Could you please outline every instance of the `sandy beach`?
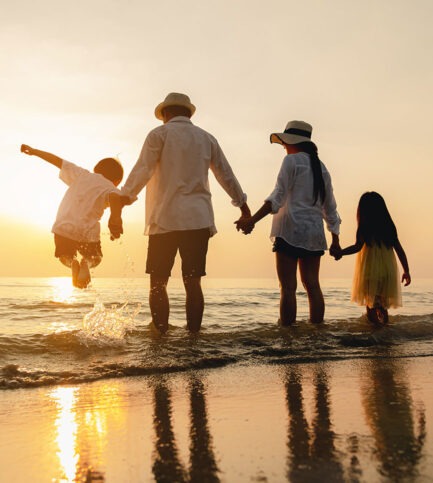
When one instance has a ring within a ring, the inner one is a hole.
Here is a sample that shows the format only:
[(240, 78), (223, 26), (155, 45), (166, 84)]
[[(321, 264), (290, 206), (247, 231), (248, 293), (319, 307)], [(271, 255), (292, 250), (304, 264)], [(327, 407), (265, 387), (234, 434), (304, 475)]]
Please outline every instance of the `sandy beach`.
[(192, 481), (259, 482), (310, 481), (405, 481), (428, 482), (433, 478), (433, 358), (360, 359), (341, 361), (287, 365), (236, 365), (218, 369), (108, 380), (78, 385), (4, 391), (0, 395), (0, 456), (0, 480), (6, 482), (40, 482), (105, 481), (109, 482)]

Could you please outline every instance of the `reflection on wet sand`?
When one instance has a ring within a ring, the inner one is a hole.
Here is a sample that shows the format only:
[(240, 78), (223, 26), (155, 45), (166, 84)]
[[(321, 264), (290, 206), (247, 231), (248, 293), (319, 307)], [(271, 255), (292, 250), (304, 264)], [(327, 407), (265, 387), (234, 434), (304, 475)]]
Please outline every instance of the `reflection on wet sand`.
[(328, 378), (324, 367), (318, 366), (314, 374), (314, 418), (310, 429), (305, 414), (302, 387), (302, 376), (296, 367), (288, 367), (285, 374), (286, 401), (289, 414), (289, 426), (288, 439), (289, 457), (287, 477), (288, 481), (301, 482), (323, 481), (324, 477), (329, 475), (331, 481), (344, 481), (342, 465), (338, 458), (334, 442), (335, 434), (332, 429), (329, 396)]
[(101, 482), (105, 480), (104, 473), (101, 469), (103, 457), (107, 442), (109, 430), (108, 421), (117, 421), (121, 426), (124, 416), (120, 396), (116, 387), (109, 384), (104, 385), (88, 386), (84, 390), (80, 387), (58, 387), (49, 394), (58, 408), (57, 419), (55, 420), (60, 476), (56, 481), (72, 482), (79, 481), (96, 481)]
[(209, 430), (205, 394), (205, 387), (201, 379), (196, 376), (192, 376), (190, 380), (190, 437), (191, 441), (190, 450), (190, 468), (189, 473), (191, 482), (219, 482), (219, 477), (217, 476), (218, 470), (212, 444), (212, 438)]
[[(426, 439), (426, 412), (423, 405), (417, 403), (405, 369), (405, 360), (389, 357), (359, 362), (361, 370), (359, 378), (352, 369), (351, 390), (341, 392), (341, 381), (349, 380), (338, 376), (338, 365), (333, 365), (333, 385), (331, 385), (327, 364), (293, 365), (282, 368), (283, 377), (275, 394), (286, 396), (281, 402), (279, 417), (271, 415), (260, 407), (263, 395), (250, 392), (250, 385), (240, 387), (245, 397), (244, 404), (255, 405), (254, 416), (269, 419), (269, 434), (258, 435), (258, 443), (250, 454), (254, 461), (270, 457), (271, 450), (281, 464), (277, 481), (287, 480), (294, 483), (312, 482), (417, 481), (425, 476), (420, 468), (428, 456), (428, 443)], [(130, 386), (110, 382), (71, 387), (58, 387), (48, 392), (56, 413), (51, 412), (50, 428), (56, 429), (48, 443), (54, 442), (51, 453), (54, 464), (51, 476), (52, 481), (103, 481), (123, 474), (125, 462), (131, 454), (131, 443), (138, 442), (139, 464), (131, 469), (131, 481), (152, 480), (159, 482), (219, 482), (222, 469), (225, 475), (238, 475), (237, 466), (252, 467), (251, 458), (240, 460), (226, 456), (232, 446), (218, 446), (222, 459), (217, 461), (210, 428), (206, 383), (198, 371), (177, 377), (163, 376), (135, 381), (134, 394), (141, 391), (133, 404), (123, 394), (121, 388)], [(179, 403), (186, 396), (189, 410), (187, 417), (174, 418)], [(274, 439), (272, 428), (281, 428), (281, 417), (287, 418), (287, 438), (284, 432)], [(186, 382), (186, 391), (171, 388), (180, 381)], [(239, 435), (240, 443), (248, 446), (250, 436)], [(266, 479), (274, 471), (268, 468), (259, 473)], [(234, 409), (236, 417), (243, 413), (241, 404)], [(146, 432), (153, 427), (154, 439)], [(216, 421), (215, 431), (221, 431)], [(337, 399), (342, 393), (346, 400)], [(339, 390), (331, 394), (333, 387)], [(143, 392), (148, 400), (142, 400)], [(151, 465), (147, 457), (151, 453)], [(256, 477), (261, 467), (257, 466)]]
[(378, 459), (378, 473), (392, 481), (409, 481), (418, 476), (418, 466), (423, 454), (423, 449), (426, 436), (426, 419), (424, 407), (414, 408), (409, 384), (403, 359), (391, 359), (374, 359), (365, 362), (362, 379), (362, 401), (368, 422), (375, 440), (375, 449), (374, 453)]
[(154, 391), (154, 413), (153, 420), (156, 438), (152, 469), (155, 479), (159, 482), (182, 482), (186, 481), (185, 471), (180, 461), (176, 444), (174, 432), (172, 426), (172, 410), (171, 395), (168, 387), (163, 380), (155, 384)]
[(77, 423), (73, 409), (78, 388), (64, 388), (60, 387), (51, 392), (51, 397), (55, 400), (58, 406), (58, 414), (55, 422), (56, 430), (56, 440), (58, 447), (58, 456), (62, 473), (62, 479), (68, 481), (75, 481), (79, 457), (79, 453), (76, 447)]
[(153, 419), (156, 438), (152, 469), (156, 482), (219, 482), (218, 469), (213, 451), (212, 440), (209, 430), (205, 394), (205, 387), (202, 381), (196, 376), (192, 375), (189, 381), (190, 409), (190, 459), (188, 472), (180, 461), (172, 425), (172, 412), (171, 393), (168, 385), (163, 379), (154, 384), (154, 415)]

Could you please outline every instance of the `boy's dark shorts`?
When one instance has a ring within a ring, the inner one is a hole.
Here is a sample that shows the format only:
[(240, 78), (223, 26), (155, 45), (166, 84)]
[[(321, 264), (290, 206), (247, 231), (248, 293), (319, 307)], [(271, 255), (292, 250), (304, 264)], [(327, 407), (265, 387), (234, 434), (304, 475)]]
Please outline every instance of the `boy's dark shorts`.
[(273, 252), (282, 253), (293, 258), (306, 258), (314, 256), (324, 256), (324, 250), (315, 251), (311, 251), (300, 247), (296, 247), (289, 244), (282, 238), (276, 237), (273, 246)]
[(163, 278), (170, 277), (178, 249), (182, 262), (182, 277), (200, 277), (206, 275), (206, 258), (210, 233), (209, 228), (203, 229), (179, 231), (150, 235), (149, 239), (147, 260), (146, 267), (146, 273)]
[(102, 257), (101, 245), (100, 241), (96, 242), (80, 242), (55, 234), (54, 233), (55, 249), (55, 257), (59, 258), (62, 257), (75, 258), (78, 252), (85, 258)]

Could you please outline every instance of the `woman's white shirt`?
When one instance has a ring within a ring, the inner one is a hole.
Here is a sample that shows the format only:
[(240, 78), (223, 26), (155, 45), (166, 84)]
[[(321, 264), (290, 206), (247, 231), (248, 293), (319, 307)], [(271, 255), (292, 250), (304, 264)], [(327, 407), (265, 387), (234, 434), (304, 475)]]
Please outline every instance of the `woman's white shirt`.
[(338, 234), (341, 222), (333, 192), (330, 174), (323, 163), (321, 164), (326, 193), (325, 199), (322, 204), (320, 197), (314, 205), (313, 186), (313, 174), (310, 164), (310, 157), (307, 153), (302, 152), (288, 155), (284, 159), (273, 191), (266, 200), (270, 202), (272, 206), (273, 219), (271, 233), (272, 241), (278, 236), (291, 245), (313, 251), (326, 250), (327, 244), (324, 231), (323, 220), (325, 220), (328, 229), (331, 233)]

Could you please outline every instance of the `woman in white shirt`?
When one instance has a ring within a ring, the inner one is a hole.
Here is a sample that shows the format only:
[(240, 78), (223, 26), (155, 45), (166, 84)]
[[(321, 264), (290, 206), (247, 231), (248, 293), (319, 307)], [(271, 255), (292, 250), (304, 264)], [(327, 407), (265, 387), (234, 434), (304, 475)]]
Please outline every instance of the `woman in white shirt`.
[(302, 121), (290, 121), (287, 125), (284, 133), (273, 133), (270, 137), (270, 142), (282, 144), (288, 154), (284, 159), (273, 191), (266, 199), (263, 205), (250, 219), (237, 221), (237, 230), (241, 229), (246, 234), (250, 233), (257, 222), (269, 214), (273, 214), (271, 237), (274, 243), (273, 250), (276, 254), (276, 267), (281, 289), (280, 306), (280, 322), (284, 327), (296, 322), (296, 303), (297, 267), (299, 266), (301, 280), (307, 292), (309, 303), (311, 323), (319, 323), (323, 321), (324, 313), (324, 301), (319, 280), (320, 259), (327, 247), (323, 224), (323, 219), (332, 235), (331, 254), (339, 247), (339, 228), (341, 221), (338, 214), (329, 173), (319, 158), (316, 145), (311, 141), (312, 126)]

